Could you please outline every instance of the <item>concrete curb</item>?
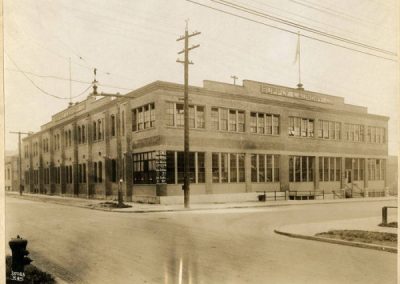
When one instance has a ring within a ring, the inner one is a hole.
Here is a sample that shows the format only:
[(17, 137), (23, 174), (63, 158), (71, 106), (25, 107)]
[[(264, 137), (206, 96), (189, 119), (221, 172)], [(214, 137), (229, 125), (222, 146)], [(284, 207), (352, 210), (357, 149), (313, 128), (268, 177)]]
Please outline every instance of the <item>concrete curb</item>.
[(286, 232), (280, 231), (276, 229), (273, 231), (278, 234), (294, 238), (298, 238), (302, 239), (311, 240), (330, 243), (357, 247), (361, 248), (372, 249), (376, 250), (389, 252), (393, 253), (397, 253), (397, 248), (393, 247), (379, 245), (364, 243), (347, 241), (343, 240), (326, 238), (313, 236), (304, 235)]
[[(285, 206), (304, 205), (328, 204), (363, 202), (390, 201), (395, 200), (395, 197), (379, 197), (379, 199), (373, 198), (351, 199), (329, 200), (314, 202), (316, 201), (300, 201), (286, 200), (284, 204), (280, 201), (277, 204), (276, 201), (259, 202), (255, 201), (254, 204), (238, 205), (230, 205), (229, 203), (225, 203), (226, 206), (222, 207), (214, 207), (211, 203), (209, 207), (201, 208), (191, 208), (151, 209), (135, 209), (133, 206), (131, 210), (118, 209), (110, 208), (92, 207), (91, 204), (80, 204), (66, 203), (61, 200), (57, 200), (50, 197), (46, 199), (47, 195), (28, 195), (6, 194), (7, 196), (15, 198), (48, 203), (52, 203), (60, 205), (76, 207), (107, 212), (126, 213), (152, 213), (175, 212), (185, 212), (196, 211), (213, 210), (236, 209), (256, 208), (277, 207)], [(103, 200), (97, 200), (100, 202)]]

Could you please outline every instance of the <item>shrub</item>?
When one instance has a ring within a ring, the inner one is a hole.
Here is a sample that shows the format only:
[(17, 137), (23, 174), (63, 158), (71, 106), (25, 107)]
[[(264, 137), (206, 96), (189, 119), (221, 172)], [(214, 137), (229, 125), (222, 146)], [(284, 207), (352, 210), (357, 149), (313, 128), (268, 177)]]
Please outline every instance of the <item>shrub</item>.
[[(52, 284), (56, 283), (55, 280), (51, 274), (42, 271), (33, 265), (29, 265), (25, 266), (25, 275), (24, 282), (20, 282), (22, 283), (31, 284)], [(6, 256), (6, 283), (11, 283), (11, 281), (9, 277), (11, 273), (11, 256)]]

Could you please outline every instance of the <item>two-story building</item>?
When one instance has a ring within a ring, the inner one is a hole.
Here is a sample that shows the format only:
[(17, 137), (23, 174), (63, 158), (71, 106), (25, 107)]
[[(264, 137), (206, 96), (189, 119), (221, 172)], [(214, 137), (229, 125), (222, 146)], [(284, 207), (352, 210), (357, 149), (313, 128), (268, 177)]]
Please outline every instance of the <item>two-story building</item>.
[[(248, 193), (258, 191), (339, 191), (347, 188), (355, 192), (372, 195), (376, 192), (382, 192), (387, 188), (388, 128), (388, 117), (369, 113), (365, 107), (346, 104), (343, 98), (304, 90), (245, 80), (241, 86), (204, 80), (203, 87), (190, 86), (189, 90), (190, 164), (191, 194)], [(183, 97), (183, 85), (157, 81), (115, 99), (108, 97), (97, 99), (92, 96), (52, 116), (51, 121), (42, 126), (40, 131), (23, 139), (23, 171), (26, 191), (67, 196), (76, 196), (92, 198), (114, 198), (120, 182), (126, 199), (143, 196), (165, 196), (182, 195), (183, 171), (183, 128), (184, 120)]]

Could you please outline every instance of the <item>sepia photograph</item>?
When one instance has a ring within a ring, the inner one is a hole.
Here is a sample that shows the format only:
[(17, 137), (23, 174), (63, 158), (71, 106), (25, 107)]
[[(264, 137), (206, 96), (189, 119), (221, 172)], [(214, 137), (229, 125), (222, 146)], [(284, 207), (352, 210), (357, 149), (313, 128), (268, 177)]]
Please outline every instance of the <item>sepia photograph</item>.
[(219, 283), (334, 284), (339, 283), (398, 284), (398, 222), (399, 86), (400, 2), (396, 0), (156, 0), (139, 1), (119, 0), (1, 0), (2, 53), (1, 144), (0, 165), (2, 248), (0, 283), (89, 283), (208, 284)]

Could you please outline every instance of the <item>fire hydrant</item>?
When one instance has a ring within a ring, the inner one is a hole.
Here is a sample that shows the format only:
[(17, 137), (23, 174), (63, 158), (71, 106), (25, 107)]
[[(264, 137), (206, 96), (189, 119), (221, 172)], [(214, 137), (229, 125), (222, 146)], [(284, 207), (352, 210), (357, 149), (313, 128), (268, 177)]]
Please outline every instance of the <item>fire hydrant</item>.
[(19, 234), (17, 237), (18, 238), (14, 238), (9, 241), (9, 245), (12, 251), (12, 262), (10, 279), (17, 282), (23, 282), (25, 276), (24, 271), (24, 267), (32, 262), (32, 261), (28, 256), (30, 251), (26, 250), (26, 249), (28, 241), (24, 239), (20, 238)]

